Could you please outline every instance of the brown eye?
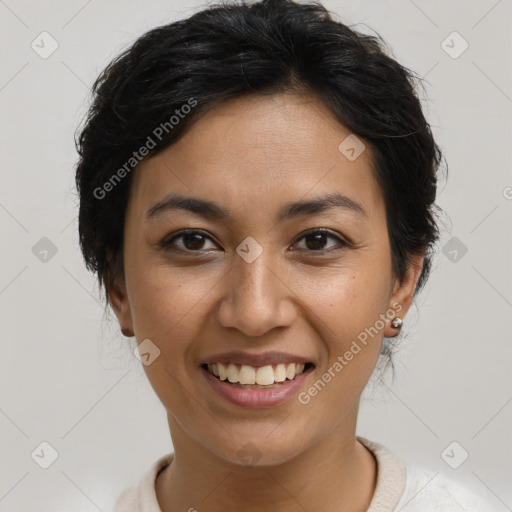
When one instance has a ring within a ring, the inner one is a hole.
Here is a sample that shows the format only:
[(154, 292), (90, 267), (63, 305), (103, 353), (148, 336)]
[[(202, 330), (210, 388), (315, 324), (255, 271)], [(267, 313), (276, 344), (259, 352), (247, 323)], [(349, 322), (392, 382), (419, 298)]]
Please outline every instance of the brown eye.
[(328, 251), (332, 249), (332, 247), (324, 247), (329, 239), (335, 240), (337, 244), (343, 247), (347, 245), (347, 243), (339, 237), (331, 232), (327, 230), (321, 229), (316, 229), (318, 230), (311, 231), (300, 238), (298, 241), (305, 240), (305, 249), (299, 249), (302, 250), (315, 251), (317, 252)]
[[(205, 247), (209, 241), (213, 243), (213, 240), (204, 232), (200, 230), (185, 230), (177, 233), (161, 242), (161, 247), (169, 251), (188, 252), (198, 252), (205, 251), (212, 248)], [(332, 250), (336, 250), (336, 246), (343, 248), (349, 244), (330, 231), (325, 229), (317, 229), (307, 233), (300, 238), (299, 241), (305, 241), (305, 247), (299, 248), (300, 251), (317, 252), (328, 252)], [(327, 246), (329, 239), (335, 241), (334, 245)], [(213, 248), (218, 247), (214, 244)]]
[[(211, 240), (211, 238), (201, 231), (197, 230), (187, 230), (181, 232), (169, 239), (164, 240), (161, 244), (163, 248), (171, 250), (178, 250), (186, 252), (192, 252), (205, 250), (205, 244), (207, 240)], [(179, 240), (181, 240), (180, 244), (175, 243)]]

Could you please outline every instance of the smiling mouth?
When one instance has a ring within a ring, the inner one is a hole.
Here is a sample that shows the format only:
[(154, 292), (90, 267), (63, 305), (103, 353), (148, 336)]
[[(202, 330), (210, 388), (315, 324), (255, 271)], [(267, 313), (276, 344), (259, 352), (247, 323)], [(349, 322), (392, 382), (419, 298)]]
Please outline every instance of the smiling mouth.
[(281, 386), (287, 382), (293, 381), (297, 376), (310, 371), (314, 368), (314, 364), (309, 362), (305, 364), (293, 363), (270, 365), (255, 367), (248, 365), (240, 365), (232, 363), (220, 363), (205, 364), (200, 365), (203, 369), (218, 379), (237, 387), (247, 389), (269, 389)]

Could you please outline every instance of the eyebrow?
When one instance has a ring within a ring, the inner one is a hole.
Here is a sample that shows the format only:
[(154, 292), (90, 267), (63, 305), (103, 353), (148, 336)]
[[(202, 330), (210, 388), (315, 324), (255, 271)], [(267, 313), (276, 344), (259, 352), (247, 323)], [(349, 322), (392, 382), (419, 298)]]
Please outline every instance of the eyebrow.
[[(283, 206), (278, 214), (277, 221), (280, 222), (302, 216), (312, 215), (326, 211), (335, 208), (339, 208), (366, 216), (366, 212), (360, 203), (342, 194), (337, 192), (310, 200), (306, 200), (289, 203)], [(179, 209), (186, 210), (210, 219), (227, 221), (232, 220), (232, 216), (230, 212), (214, 202), (207, 200), (179, 195), (169, 195), (156, 203), (147, 211), (146, 218), (150, 220), (165, 212)]]

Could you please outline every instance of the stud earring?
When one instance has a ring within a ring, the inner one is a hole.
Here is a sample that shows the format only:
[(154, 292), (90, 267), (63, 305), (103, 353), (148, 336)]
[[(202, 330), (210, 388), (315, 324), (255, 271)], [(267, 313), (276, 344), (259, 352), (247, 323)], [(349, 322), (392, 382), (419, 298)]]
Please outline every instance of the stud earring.
[(123, 327), (121, 329), (122, 334), (127, 337), (132, 337), (133, 335), (133, 333), (127, 329)]
[(396, 328), (400, 328), (402, 326), (403, 322), (402, 318), (397, 316), (397, 317), (394, 318), (391, 323), (392, 327)]

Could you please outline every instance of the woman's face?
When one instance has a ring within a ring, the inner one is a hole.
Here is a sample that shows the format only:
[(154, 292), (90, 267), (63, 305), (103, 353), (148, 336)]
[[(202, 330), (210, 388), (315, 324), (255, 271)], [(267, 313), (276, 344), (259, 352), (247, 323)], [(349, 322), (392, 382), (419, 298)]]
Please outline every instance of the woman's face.
[[(372, 174), (370, 146), (354, 159), (362, 148), (349, 139), (339, 148), (350, 132), (340, 125), (323, 103), (312, 96), (282, 95), (267, 97), (253, 95), (225, 102), (199, 119), (178, 142), (154, 157), (143, 160), (135, 171), (125, 222), (124, 259), (125, 282), (109, 287), (111, 301), (122, 327), (133, 332), (139, 344), (146, 340), (145, 371), (156, 393), (167, 410), (172, 433), (184, 435), (209, 452), (239, 465), (247, 453), (269, 465), (287, 461), (337, 431), (353, 437), (360, 395), (377, 362), (383, 336), (394, 336), (398, 331), (389, 324), (396, 315), (403, 317), (409, 308), (422, 260), (417, 258), (418, 267), (410, 270), (401, 287), (393, 276), (383, 195)], [(279, 351), (314, 364), (301, 378), (300, 384), (286, 400), (271, 405), (251, 403), (251, 407), (233, 403), (213, 387), (202, 363), (231, 350), (254, 356)], [(167, 205), (149, 212), (157, 203), (176, 195), (215, 203), (225, 216), (197, 212)], [(290, 208), (293, 203), (317, 200), (336, 194), (341, 198), (335, 206)], [(195, 234), (183, 236), (164, 246), (180, 229), (198, 230)], [(318, 229), (328, 230), (327, 234), (314, 233)]]

